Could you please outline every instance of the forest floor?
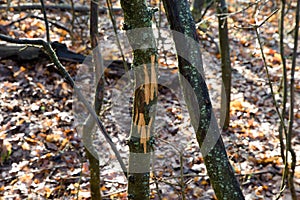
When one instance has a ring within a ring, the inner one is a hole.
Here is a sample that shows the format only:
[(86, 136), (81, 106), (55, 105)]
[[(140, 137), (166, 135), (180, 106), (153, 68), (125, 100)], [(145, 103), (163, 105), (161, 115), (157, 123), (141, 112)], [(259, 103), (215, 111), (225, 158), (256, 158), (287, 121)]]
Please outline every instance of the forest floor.
[[(0, 199), (90, 199), (88, 162), (86, 158), (80, 132), (81, 117), (86, 117), (84, 110), (77, 110), (78, 102), (69, 84), (57, 73), (55, 67), (45, 58), (23, 63), (12, 59), (0, 60), (0, 146), (1, 150), (0, 167)], [(279, 118), (276, 112), (264, 66), (254, 30), (243, 28), (255, 23), (255, 18), (261, 22), (278, 7), (273, 1), (259, 1), (255, 14), (255, 6), (251, 6), (243, 11), (249, 4), (243, 1), (236, 2), (229, 0), (230, 17), (228, 17), (232, 67), (231, 121), (229, 130), (221, 133), (229, 158), (247, 200), (274, 199), (279, 193), (284, 165), (280, 156), (279, 133)], [(200, 151), (178, 83), (177, 66), (174, 46), (165, 16), (160, 19), (157, 11), (155, 18), (155, 33), (158, 38), (159, 58), (159, 80), (161, 85), (159, 91), (155, 135), (156, 141), (153, 154), (151, 178), (151, 199), (182, 199), (182, 190), (186, 199), (215, 199)], [(112, 74), (106, 81), (104, 103), (102, 108), (101, 119), (116, 145), (126, 164), (128, 157), (128, 148), (125, 143), (130, 129), (132, 94), (132, 89), (125, 76), (116, 78), (113, 71), (107, 71)], [(209, 9), (198, 30), (206, 80), (217, 119), (220, 114), (221, 84), (220, 56), (218, 52), (218, 32), (217, 19), (213, 9)], [(101, 191), (104, 199), (126, 199), (127, 180), (123, 175), (115, 157), (100, 132), (96, 131), (94, 144), (99, 151), (99, 158), (101, 166)], [(270, 17), (260, 28), (260, 34), (277, 103), (282, 104), (282, 91), (278, 92), (282, 75), (282, 69), (278, 43), (278, 13)], [(45, 27), (43, 21), (33, 17), (28, 17), (21, 21), (15, 21), (26, 16), (29, 11), (19, 12), (11, 10), (0, 16), (0, 33), (20, 38), (45, 38)], [(89, 39), (88, 16), (83, 13), (77, 13), (72, 38), (68, 31), (51, 24), (51, 40), (63, 42), (74, 52), (87, 55), (91, 54)], [(295, 75), (295, 101), (292, 145), (297, 154), (297, 163), (294, 184), (298, 195), (300, 195), (300, 60), (298, 56)], [(99, 19), (101, 50), (104, 60), (121, 60), (112, 24), (107, 14), (101, 14)], [(293, 33), (295, 2), (291, 6), (286, 15), (286, 29), (285, 52), (287, 56), (288, 77), (290, 77), (291, 56), (293, 45)], [(85, 64), (62, 62), (79, 85), (87, 91), (92, 90), (91, 83), (81, 78), (87, 73)], [(72, 12), (52, 10), (47, 13), (50, 21), (57, 21), (71, 31)], [(115, 12), (119, 36), (128, 62), (131, 62), (131, 50), (126, 42), (125, 33), (122, 29), (123, 13)], [(280, 199), (290, 200), (291, 197), (288, 186)], [(42, 16), (40, 11), (31, 11), (31, 15)], [(151, 1), (152, 6), (158, 6), (160, 1)], [(83, 5), (83, 1), (74, 1), (78, 6)], [(91, 101), (91, 93), (85, 93), (86, 97)], [(118, 1), (114, 2), (114, 7), (121, 7)], [(105, 2), (101, 0), (101, 6), (105, 6)], [(287, 113), (291, 104), (287, 103)]]

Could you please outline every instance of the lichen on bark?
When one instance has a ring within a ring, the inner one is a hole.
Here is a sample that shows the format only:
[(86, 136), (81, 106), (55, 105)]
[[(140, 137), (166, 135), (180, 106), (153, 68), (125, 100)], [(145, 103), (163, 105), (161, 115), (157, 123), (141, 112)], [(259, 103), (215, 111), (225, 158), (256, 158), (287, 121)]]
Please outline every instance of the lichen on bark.
[(169, 22), (173, 31), (173, 38), (175, 42), (175, 46), (177, 51), (180, 81), (192, 123), (196, 133), (197, 140), (200, 146), (209, 177), (216, 195), (219, 200), (243, 200), (244, 198), (238, 182), (235, 177), (234, 173), (228, 159), (225, 148), (220, 133), (217, 122), (214, 115), (203, 73), (203, 67), (201, 59), (201, 54), (198, 42), (198, 37), (196, 33), (195, 24), (191, 16), (187, 0), (175, 1), (177, 0), (163, 0), (164, 5)]
[(152, 21), (153, 9), (149, 8), (145, 0), (121, 0), (121, 5), (124, 12), (124, 28), (130, 44), (133, 50), (133, 62), (132, 66), (134, 73), (134, 94), (133, 111), (130, 135), (128, 142), (130, 154), (129, 152), (128, 187), (128, 199), (133, 199), (138, 200), (150, 198), (150, 188), (149, 186), (151, 150), (152, 138), (154, 127), (157, 97), (157, 50), (154, 36), (152, 28)]

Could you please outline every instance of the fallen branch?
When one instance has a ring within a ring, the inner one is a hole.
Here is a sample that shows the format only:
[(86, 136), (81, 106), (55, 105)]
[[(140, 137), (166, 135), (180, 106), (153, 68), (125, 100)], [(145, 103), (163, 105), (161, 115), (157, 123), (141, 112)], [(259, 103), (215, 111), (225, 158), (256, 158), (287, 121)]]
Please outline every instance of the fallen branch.
[[(7, 59), (11, 59), (15, 61), (24, 62), (30, 61), (36, 59), (38, 59), (42, 57), (47, 57), (47, 55), (41, 48), (36, 46), (22, 45), (0, 44), (0, 60)], [(69, 50), (65, 44), (57, 42), (52, 42), (51, 45), (53, 49), (54, 49), (59, 60), (72, 62), (79, 63), (83, 63), (86, 58), (90, 59), (85, 56), (81, 54), (78, 54), (74, 52)]]
[(52, 47), (51, 44), (42, 39), (15, 39), (11, 37), (1, 34), (0, 35), (0, 39), (5, 41), (7, 42), (19, 44), (34, 45), (42, 46), (47, 53), (53, 63), (54, 63), (62, 77), (64, 77), (74, 89), (75, 92), (78, 98), (84, 105), (88, 110), (88, 111), (92, 117), (96, 122), (97, 125), (112, 149), (120, 165), (125, 176), (127, 177), (127, 170), (125, 165), (118, 151), (111, 138), (107, 132), (103, 124), (96, 113), (92, 107), (84, 97), (80, 90), (75, 83), (75, 82), (68, 72), (66, 71), (65, 67), (61, 64)]
[[(41, 10), (42, 8), (43, 7), (39, 4), (26, 4), (14, 5), (14, 4), (9, 6), (9, 10), (12, 11), (17, 11), (36, 10)], [(53, 10), (70, 11), (72, 10), (72, 6), (65, 4), (46, 4), (45, 7), (46, 10)], [(82, 5), (80, 6), (75, 6), (74, 9), (75, 12), (88, 13), (90, 10), (89, 6)], [(101, 8), (99, 8), (99, 13), (102, 14), (106, 14), (108, 10), (107, 8), (103, 7)], [(0, 10), (7, 10), (7, 5), (0, 5)], [(116, 12), (120, 12), (123, 10), (120, 8), (113, 8), (113, 11)]]

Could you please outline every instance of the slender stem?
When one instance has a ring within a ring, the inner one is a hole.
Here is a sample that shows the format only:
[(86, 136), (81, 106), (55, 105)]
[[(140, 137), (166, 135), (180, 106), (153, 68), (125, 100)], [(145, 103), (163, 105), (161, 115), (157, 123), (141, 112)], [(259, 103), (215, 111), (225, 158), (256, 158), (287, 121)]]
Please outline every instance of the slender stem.
[[(93, 55), (94, 79), (96, 83), (94, 86), (95, 88), (94, 104), (94, 108), (95, 112), (99, 115), (102, 105), (104, 87), (104, 83), (103, 78), (100, 70), (102, 66), (103, 62), (102, 62), (101, 56), (97, 48), (98, 44), (97, 40), (98, 28), (98, 10), (99, 4), (98, 0), (92, 0), (90, 3), (90, 10), (91, 8), (90, 17), (90, 34), (91, 46), (93, 50)], [(89, 167), (90, 171), (90, 182), (91, 200), (102, 200), (100, 189), (100, 177), (99, 158), (98, 154), (93, 145), (93, 128), (95, 124), (93, 119), (91, 124), (89, 123), (89, 119), (84, 123), (83, 132), (83, 139), (85, 147), (87, 157), (90, 163)], [(73, 32), (73, 27), (74, 23), (75, 15), (74, 9), (72, 9), (72, 34)], [(74, 8), (73, 0), (71, 0), (72, 4), (72, 8)], [(90, 114), (87, 118), (90, 119)], [(98, 77), (101, 76), (101, 78)]]
[(95, 120), (97, 125), (114, 152), (117, 159), (120, 164), (121, 167), (125, 176), (127, 177), (127, 170), (125, 165), (121, 157), (119, 152), (113, 142), (111, 138), (107, 132), (102, 122), (98, 117), (96, 113), (92, 107), (84, 97), (82, 93), (71, 76), (66, 70), (64, 66), (62, 65), (50, 44), (45, 41), (42, 39), (15, 39), (2, 34), (0, 34), (0, 39), (8, 42), (20, 44), (34, 45), (43, 46), (44, 49), (47, 53), (52, 62), (54, 63), (57, 68), (58, 72), (65, 78), (74, 89), (75, 93), (77, 94), (78, 98), (84, 105), (88, 110), (88, 111), (91, 115), (91, 117)]
[(180, 180), (181, 190), (181, 194), (182, 200), (185, 200), (186, 198), (185, 193), (186, 185), (185, 187), (184, 175), (183, 177), (184, 173), (183, 166), (184, 165), (183, 160), (183, 153), (181, 152), (179, 152), (180, 160)]
[(291, 168), (291, 172), (289, 174), (288, 182), (292, 197), (293, 200), (296, 200), (297, 198), (295, 187), (293, 181), (295, 172), (296, 160), (296, 155), (292, 147), (291, 141), (293, 136), (293, 130), (294, 114), (294, 110), (295, 90), (295, 85), (294, 87), (295, 81), (295, 70), (296, 66), (297, 50), (298, 46), (299, 30), (299, 20), (300, 4), (299, 0), (297, 2), (296, 14), (295, 21), (295, 27), (294, 44), (291, 73), (290, 84), (290, 102), (289, 117), (289, 121), (287, 138), (287, 142), (286, 144), (287, 148), (291, 154), (292, 158)]
[[(111, 21), (113, 25), (114, 32), (116, 37), (118, 47), (120, 51), (122, 58), (123, 63), (125, 70), (125, 72), (128, 72), (129, 70), (129, 68), (125, 59), (125, 57), (119, 38), (117, 28), (116, 22), (114, 17), (112, 4), (111, 0), (106, 0), (107, 6), (108, 6), (109, 14)], [(130, 80), (129, 78), (128, 80)]]
[[(179, 148), (167, 141), (162, 139), (158, 139), (161, 141), (171, 146), (174, 150), (178, 152), (180, 160), (180, 176), (176, 177), (177, 178), (181, 181), (178, 181), (178, 185), (180, 186), (181, 194), (181, 199), (184, 200), (186, 199), (185, 192), (185, 187), (186, 189), (185, 185), (186, 185), (184, 181), (184, 178), (188, 176), (185, 176), (183, 168), (184, 167), (183, 164), (184, 166), (183, 159), (183, 154), (182, 150), (179, 149)], [(173, 178), (175, 178), (174, 176)]]
[(245, 7), (240, 10), (237, 11), (232, 13), (226, 13), (220, 15), (224, 16), (221, 18), (227, 18), (240, 13), (245, 11), (253, 6), (258, 4), (261, 0), (260, 0), (250, 3)]
[[(259, 32), (259, 28), (256, 26), (254, 27), (256, 32), (257, 38), (259, 45), (262, 57), (263, 62), (266, 72), (268, 80), (268, 83), (271, 91), (272, 97), (275, 107), (275, 109), (280, 119), (280, 124), (283, 128), (285, 135), (287, 134), (287, 130), (285, 125), (284, 123), (283, 116), (280, 114), (279, 107), (275, 98), (275, 94), (273, 90), (273, 86), (271, 81), (271, 77), (270, 77), (266, 60), (263, 50), (263, 47)], [(282, 181), (280, 189), (280, 194), (282, 193), (285, 187), (284, 181), (286, 176), (287, 176), (288, 171), (287, 166), (287, 158), (288, 160), (287, 147), (286, 149), (286, 153), (285, 160), (284, 162), (285, 166), (283, 174)]]
[(220, 122), (220, 126), (224, 129), (222, 130), (227, 130), (229, 126), (230, 120), (230, 112), (231, 90), (231, 70), (230, 49), (229, 44), (228, 31), (227, 18), (223, 18), (223, 13), (224, 15), (227, 11), (227, 6), (225, 0), (217, 0), (217, 10), (218, 14), (220, 14), (218, 17), (219, 39), (220, 48), (221, 56), (222, 81), (221, 100), (221, 106), (220, 117), (221, 115)]
[(70, 0), (71, 2), (71, 12), (72, 16), (71, 23), (71, 34), (70, 34), (72, 39), (72, 43), (74, 43), (74, 27), (75, 15), (75, 11), (74, 7), (75, 9), (74, 0)]
[[(282, 110), (281, 114), (282, 116), (283, 124), (280, 124), (279, 131), (279, 140), (280, 142), (281, 156), (284, 164), (285, 162), (285, 155), (284, 151), (285, 149), (285, 145), (283, 139), (283, 126), (285, 126), (285, 115), (286, 111), (287, 95), (287, 74), (286, 61), (284, 53), (284, 24), (285, 8), (285, 4), (286, 4), (285, 0), (281, 0), (281, 13), (279, 23), (279, 30), (280, 40), (279, 44), (280, 48), (280, 53), (282, 62), (283, 80), (282, 78), (283, 88), (283, 95)], [(284, 181), (286, 177), (283, 177), (283, 179)], [(286, 134), (285, 137), (287, 136)]]
[(44, 2), (43, 0), (40, 0), (41, 5), (41, 9), (44, 16), (45, 25), (46, 29), (46, 34), (47, 42), (50, 43), (50, 34), (48, 21), (46, 12)]

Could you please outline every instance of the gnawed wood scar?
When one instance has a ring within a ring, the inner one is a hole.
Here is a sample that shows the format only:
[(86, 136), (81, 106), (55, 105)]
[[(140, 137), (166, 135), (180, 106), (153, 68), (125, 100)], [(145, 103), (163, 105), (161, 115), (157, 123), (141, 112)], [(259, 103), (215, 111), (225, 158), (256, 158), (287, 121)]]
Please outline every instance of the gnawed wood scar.
[[(144, 84), (141, 87), (144, 91), (145, 108), (150, 109), (151, 109), (151, 106), (156, 106), (154, 105), (149, 105), (156, 97), (158, 93), (157, 80), (155, 66), (155, 56), (151, 56), (151, 68), (149, 71), (146, 64), (143, 65), (144, 80)], [(140, 135), (140, 143), (143, 145), (145, 154), (147, 151), (147, 142), (149, 141), (151, 134), (151, 128), (154, 121), (155, 116), (156, 115), (151, 112), (146, 112), (150, 114), (148, 115), (150, 116), (146, 116), (149, 120), (148, 119), (148, 124), (146, 124), (145, 116), (145, 112), (139, 112), (137, 107), (135, 113), (135, 117), (134, 121), (137, 126), (137, 130)]]

